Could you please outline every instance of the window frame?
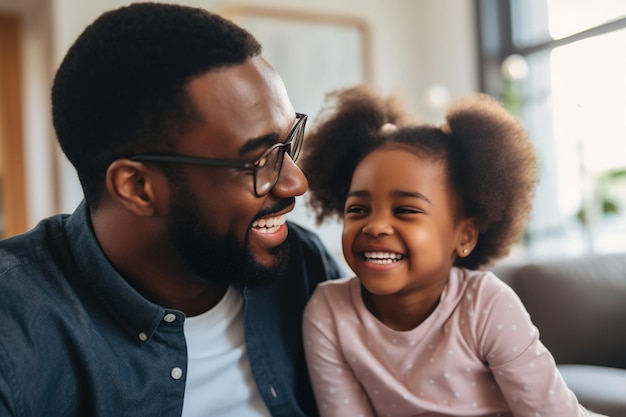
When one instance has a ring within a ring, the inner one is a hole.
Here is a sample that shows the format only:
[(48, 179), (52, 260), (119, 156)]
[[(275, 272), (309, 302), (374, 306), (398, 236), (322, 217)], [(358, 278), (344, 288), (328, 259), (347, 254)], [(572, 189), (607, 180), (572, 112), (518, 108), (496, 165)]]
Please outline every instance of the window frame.
[[(477, 34), (479, 77), (479, 87), (481, 91), (489, 94), (505, 102), (506, 98), (507, 80), (504, 79), (501, 69), (503, 61), (511, 55), (519, 55), (530, 62), (536, 54), (550, 54), (554, 49), (598, 36), (605, 35), (626, 29), (626, 17), (618, 18), (558, 39), (547, 39), (521, 46), (514, 44), (513, 21), (514, 0), (475, 0), (475, 10)], [(571, 250), (556, 247), (552, 238), (567, 239), (567, 234), (572, 232), (570, 226), (560, 213), (544, 209), (551, 204), (550, 198), (554, 198), (550, 194), (555, 188), (538, 189), (536, 194), (535, 213), (527, 230), (524, 254), (529, 257), (551, 256), (555, 253), (543, 253), (542, 249), (536, 249), (549, 242), (557, 253), (566, 252), (571, 255)], [(599, 247), (594, 236), (594, 225), (583, 223), (579, 229), (582, 240), (586, 246), (580, 250), (584, 252), (603, 252), (608, 250)], [(528, 91), (521, 92), (522, 106), (529, 105), (518, 114), (522, 119), (532, 117), (526, 122), (532, 122), (528, 126), (533, 136), (532, 116), (528, 109), (532, 109), (533, 102), (537, 97), (551, 94), (552, 86), (548, 85), (549, 91), (532, 91), (533, 96), (527, 96)], [(537, 142), (539, 152), (553, 146), (557, 139), (550, 141)], [(555, 171), (551, 171), (547, 182), (554, 181), (553, 175)], [(560, 221), (554, 222), (558, 213)], [(554, 183), (557, 188), (562, 184)], [(545, 156), (554, 155), (547, 152)], [(543, 207), (537, 211), (538, 205)], [(537, 247), (533, 242), (540, 243)]]

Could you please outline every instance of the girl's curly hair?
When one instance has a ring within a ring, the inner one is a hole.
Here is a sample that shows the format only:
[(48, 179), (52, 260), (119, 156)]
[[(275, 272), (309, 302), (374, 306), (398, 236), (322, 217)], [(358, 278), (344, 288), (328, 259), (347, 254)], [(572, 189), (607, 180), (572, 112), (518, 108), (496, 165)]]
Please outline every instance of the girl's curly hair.
[[(314, 210), (318, 224), (330, 218), (342, 219), (345, 200), (355, 168), (366, 155), (379, 148), (401, 147), (414, 152), (421, 157), (445, 161), (450, 183), (460, 198), (459, 217), (474, 217), (479, 233), (477, 245), (469, 256), (455, 260), (456, 265), (474, 269), (488, 266), (509, 253), (511, 247), (523, 233), (530, 215), (535, 187), (538, 180), (536, 155), (531, 141), (520, 121), (514, 117), (495, 99), (484, 94), (472, 94), (456, 100), (448, 109), (446, 123), (441, 127), (416, 123), (410, 119), (397, 99), (393, 97), (383, 97), (366, 85), (331, 92), (327, 97), (327, 103), (314, 123), (314, 128), (307, 135), (300, 164), (309, 181), (307, 204)], [(380, 129), (387, 123), (395, 124), (397, 129)]]
[(309, 192), (307, 196), (307, 204), (314, 210), (318, 224), (328, 219), (334, 218), (342, 219), (345, 199), (348, 192), (353, 172), (359, 161), (378, 145), (379, 131), (382, 125), (389, 123), (397, 125), (407, 125), (411, 120), (396, 97), (383, 97), (370, 87), (363, 85), (352, 88), (333, 91), (326, 96), (325, 104), (315, 120), (313, 129), (307, 131), (301, 157), (299, 162), (309, 182)]

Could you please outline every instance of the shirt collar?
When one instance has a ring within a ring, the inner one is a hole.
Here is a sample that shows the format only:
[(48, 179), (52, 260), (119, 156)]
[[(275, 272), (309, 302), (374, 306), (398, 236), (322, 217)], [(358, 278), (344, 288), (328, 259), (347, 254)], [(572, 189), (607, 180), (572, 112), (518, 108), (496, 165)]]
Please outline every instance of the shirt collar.
[(87, 204), (83, 201), (69, 218), (66, 224), (66, 231), (68, 239), (68, 244), (75, 260), (76, 278), (83, 281), (84, 285), (89, 289), (107, 312), (113, 317), (129, 336), (142, 345), (149, 341), (167, 312), (164, 308), (147, 300), (132, 287), (116, 270), (106, 257), (96, 239), (91, 223)]

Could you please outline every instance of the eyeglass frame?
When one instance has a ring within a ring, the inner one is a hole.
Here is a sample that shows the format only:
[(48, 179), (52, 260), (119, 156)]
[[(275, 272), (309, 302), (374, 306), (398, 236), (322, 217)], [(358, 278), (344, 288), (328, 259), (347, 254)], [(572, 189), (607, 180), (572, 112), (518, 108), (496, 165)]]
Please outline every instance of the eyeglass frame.
[[(251, 171), (253, 175), (253, 186), (256, 197), (261, 197), (268, 194), (274, 187), (278, 181), (283, 165), (284, 157), (287, 152), (294, 163), (298, 158), (302, 147), (306, 122), (308, 117), (307, 114), (296, 112), (296, 121), (290, 130), (285, 141), (286, 142), (277, 142), (264, 151), (258, 158), (253, 161), (245, 161), (234, 159), (211, 158), (173, 154), (138, 154), (127, 158), (133, 161), (142, 162), (156, 162), (179, 163), (222, 168), (232, 168)], [(283, 151), (282, 157), (278, 158), (279, 167), (275, 178), (271, 182), (266, 192), (259, 192), (257, 181), (259, 169), (265, 167), (260, 165), (262, 161), (268, 157), (274, 150), (282, 147)], [(292, 147), (295, 138), (299, 146)], [(295, 133), (300, 129), (301, 134), (295, 137)], [(294, 148), (296, 152), (293, 154)]]

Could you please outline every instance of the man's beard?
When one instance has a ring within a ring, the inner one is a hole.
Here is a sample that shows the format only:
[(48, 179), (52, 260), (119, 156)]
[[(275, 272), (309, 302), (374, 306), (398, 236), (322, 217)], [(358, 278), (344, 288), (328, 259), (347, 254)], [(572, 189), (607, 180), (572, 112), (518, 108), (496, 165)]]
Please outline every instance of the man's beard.
[(286, 270), (289, 248), (287, 241), (272, 250), (272, 254), (277, 258), (277, 265), (269, 267), (259, 264), (245, 244), (238, 243), (235, 238), (229, 235), (222, 236), (215, 233), (206, 225), (196, 198), (189, 190), (185, 180), (179, 177), (175, 184), (170, 180), (172, 192), (169, 209), (170, 215), (168, 230), (169, 238), (188, 268), (196, 274), (211, 282), (229, 285), (257, 287), (269, 285), (282, 279)]

